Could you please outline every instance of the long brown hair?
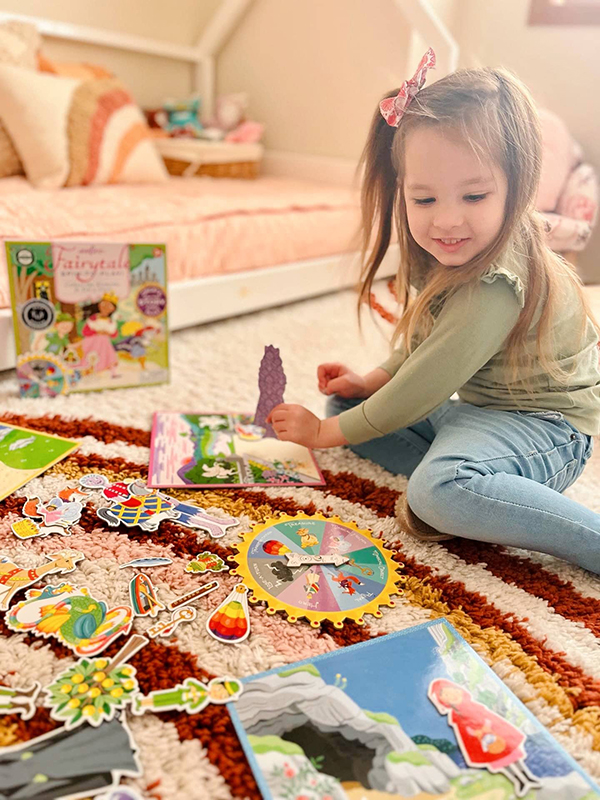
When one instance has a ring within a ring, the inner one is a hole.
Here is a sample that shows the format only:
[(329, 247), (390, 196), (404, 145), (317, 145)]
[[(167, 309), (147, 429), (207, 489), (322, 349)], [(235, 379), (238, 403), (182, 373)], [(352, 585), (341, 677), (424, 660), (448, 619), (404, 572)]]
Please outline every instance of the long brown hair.
[[(565, 384), (569, 375), (553, 357), (552, 327), (564, 277), (577, 289), (585, 313), (582, 317), (582, 336), (590, 317), (599, 331), (582, 290), (581, 282), (573, 268), (546, 245), (544, 224), (534, 207), (539, 182), (541, 161), (541, 140), (539, 118), (533, 101), (527, 89), (514, 75), (503, 69), (482, 68), (474, 70), (460, 70), (422, 89), (409, 105), (397, 128), (389, 126), (377, 107), (361, 161), (364, 171), (362, 190), (362, 241), (363, 263), (359, 301), (359, 310), (369, 298), (374, 277), (390, 245), (395, 227), (400, 251), (400, 261), (397, 277), (397, 291), (402, 313), (393, 336), (392, 345), (402, 336), (409, 351), (430, 332), (438, 304), (466, 283), (475, 286), (479, 278), (509, 246), (521, 253), (527, 266), (527, 287), (523, 309), (505, 344), (505, 363), (508, 368), (508, 384), (524, 383), (519, 377), (520, 368), (537, 357), (546, 373)], [(495, 240), (473, 259), (460, 267), (449, 269), (440, 264), (413, 239), (409, 228), (403, 187), (405, 170), (405, 145), (408, 134), (421, 126), (433, 126), (457, 136), (472, 147), (478, 158), (496, 163), (505, 173), (508, 185), (504, 220)], [(527, 353), (525, 346), (529, 331), (537, 315), (536, 354)], [(417, 285), (420, 290), (415, 297), (410, 285)], [(397, 89), (385, 95), (391, 98), (397, 94)]]

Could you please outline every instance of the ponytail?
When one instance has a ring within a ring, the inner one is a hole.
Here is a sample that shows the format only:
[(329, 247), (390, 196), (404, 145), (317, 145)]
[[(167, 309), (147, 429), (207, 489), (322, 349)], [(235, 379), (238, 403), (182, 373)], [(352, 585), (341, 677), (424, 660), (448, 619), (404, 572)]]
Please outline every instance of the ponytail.
[[(393, 162), (393, 142), (396, 128), (389, 126), (377, 108), (372, 120), (368, 138), (359, 163), (364, 169), (361, 197), (362, 225), (362, 261), (361, 282), (358, 303), (360, 312), (363, 302), (369, 302), (372, 283), (390, 244), (398, 189), (397, 172)], [(385, 97), (393, 97), (398, 93), (397, 89), (386, 94)]]

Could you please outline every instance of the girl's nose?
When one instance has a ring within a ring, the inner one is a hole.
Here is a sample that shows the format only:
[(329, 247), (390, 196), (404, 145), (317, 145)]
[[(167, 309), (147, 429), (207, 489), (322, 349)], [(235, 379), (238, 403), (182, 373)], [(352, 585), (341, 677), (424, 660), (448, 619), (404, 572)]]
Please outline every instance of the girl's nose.
[(461, 208), (457, 206), (436, 204), (435, 211), (433, 217), (433, 226), (442, 234), (447, 233), (451, 233), (452, 229), (460, 227), (464, 221), (464, 216)]

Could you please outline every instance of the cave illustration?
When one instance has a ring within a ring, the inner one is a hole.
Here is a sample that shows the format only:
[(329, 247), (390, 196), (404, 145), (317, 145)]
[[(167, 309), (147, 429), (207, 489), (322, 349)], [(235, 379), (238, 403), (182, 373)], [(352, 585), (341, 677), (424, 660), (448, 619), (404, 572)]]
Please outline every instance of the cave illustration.
[(357, 782), (365, 788), (373, 788), (370, 783), (368, 777), (369, 772), (372, 768), (376, 752), (357, 740), (350, 741), (337, 731), (324, 732), (308, 721), (304, 725), (280, 735), (282, 739), (299, 744), (308, 759), (314, 758), (318, 759), (319, 771), (336, 778), (341, 782)]

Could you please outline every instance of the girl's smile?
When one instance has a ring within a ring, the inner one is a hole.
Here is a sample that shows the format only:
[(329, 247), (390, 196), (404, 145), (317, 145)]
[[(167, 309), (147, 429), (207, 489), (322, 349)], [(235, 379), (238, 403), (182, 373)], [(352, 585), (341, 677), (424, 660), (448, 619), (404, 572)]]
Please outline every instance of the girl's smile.
[(455, 252), (459, 249), (465, 244), (471, 240), (468, 238), (434, 238), (433, 241), (447, 253), (451, 253)]

